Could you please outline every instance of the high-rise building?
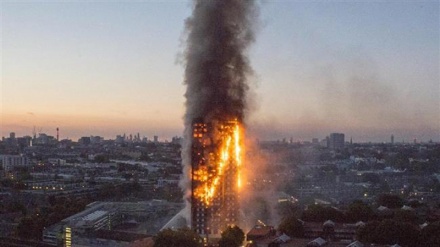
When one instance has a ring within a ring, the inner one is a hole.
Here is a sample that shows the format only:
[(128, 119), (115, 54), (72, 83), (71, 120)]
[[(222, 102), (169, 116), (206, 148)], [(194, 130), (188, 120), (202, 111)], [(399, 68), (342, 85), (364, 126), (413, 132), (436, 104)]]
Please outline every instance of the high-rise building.
[(345, 135), (342, 133), (331, 133), (328, 140), (328, 147), (332, 149), (343, 149), (345, 145)]
[(82, 137), (78, 140), (78, 144), (79, 143), (82, 145), (90, 145), (91, 143), (91, 138), (89, 137)]
[(191, 228), (201, 235), (219, 235), (226, 226), (236, 224), (238, 220), (238, 194), (240, 157), (239, 150), (239, 129), (237, 121), (229, 121), (222, 124), (207, 124), (199, 121), (193, 122), (192, 131), (191, 164), (192, 165), (191, 184)]
[(394, 144), (394, 135), (391, 135), (391, 144)]
[(125, 140), (124, 136), (120, 135), (117, 135), (115, 141), (116, 143), (121, 144), (125, 142)]

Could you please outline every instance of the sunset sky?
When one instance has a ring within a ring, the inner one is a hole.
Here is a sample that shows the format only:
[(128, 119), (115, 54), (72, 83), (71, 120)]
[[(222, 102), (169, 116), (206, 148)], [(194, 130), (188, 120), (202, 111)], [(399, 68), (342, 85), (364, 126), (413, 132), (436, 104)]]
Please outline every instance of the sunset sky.
[[(342, 132), (355, 141), (388, 141), (392, 133), (396, 141), (429, 140), (440, 141), (440, 28), (439, 1), (318, 1), (270, 0), (261, 2), (260, 24), (257, 39), (248, 54), (255, 73), (250, 79), (252, 86), (250, 112), (247, 121), (250, 136), (262, 139), (278, 139), (309, 140), (314, 137), (323, 138), (331, 132)], [(143, 136), (159, 135), (162, 140), (182, 135), (184, 107), (183, 65), (179, 63), (183, 51), (184, 21), (191, 13), (191, 1), (1, 1), (1, 135), (6, 136), (13, 131), (19, 136), (32, 134), (33, 127), (53, 136), (59, 126), (61, 138), (77, 139), (82, 136), (98, 135), (112, 139), (118, 134), (139, 133)]]

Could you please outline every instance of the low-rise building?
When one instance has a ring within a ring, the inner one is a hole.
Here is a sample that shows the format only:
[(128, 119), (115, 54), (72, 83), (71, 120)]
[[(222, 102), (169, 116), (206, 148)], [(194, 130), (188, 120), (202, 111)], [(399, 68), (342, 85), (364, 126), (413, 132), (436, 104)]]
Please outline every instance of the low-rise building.
[(11, 171), (16, 167), (24, 167), (29, 166), (29, 159), (26, 157), (22, 155), (0, 155), (2, 162), (3, 169), (7, 172)]

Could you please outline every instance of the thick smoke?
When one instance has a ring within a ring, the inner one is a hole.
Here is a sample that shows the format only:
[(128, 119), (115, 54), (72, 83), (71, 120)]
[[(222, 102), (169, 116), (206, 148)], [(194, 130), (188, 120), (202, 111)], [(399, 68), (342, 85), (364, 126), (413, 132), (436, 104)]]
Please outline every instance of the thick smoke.
[(193, 14), (186, 22), (186, 47), (184, 55), (186, 94), (186, 112), (184, 117), (185, 129), (185, 141), (182, 156), (184, 168), (184, 179), (181, 184), (186, 193), (185, 199), (189, 199), (190, 191), (190, 174), (191, 125), (196, 120), (214, 124), (220, 121), (235, 119), (243, 123), (245, 116), (247, 99), (248, 83), (246, 79), (252, 72), (247, 55), (248, 48), (255, 38), (254, 31), (258, 7), (256, 2), (252, 0), (195, 0), (193, 7)]

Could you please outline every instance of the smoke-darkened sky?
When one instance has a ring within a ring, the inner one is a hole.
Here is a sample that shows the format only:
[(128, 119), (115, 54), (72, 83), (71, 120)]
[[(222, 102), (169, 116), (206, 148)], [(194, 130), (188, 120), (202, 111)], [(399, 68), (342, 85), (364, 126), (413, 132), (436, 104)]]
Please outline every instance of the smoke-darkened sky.
[[(351, 3), (344, 1), (311, 2), (301, 1), (263, 1), (261, 5), (260, 22), (255, 42), (249, 51), (250, 62), (255, 73), (249, 80), (253, 86), (251, 112), (247, 122), (251, 133), (263, 139), (292, 138), (296, 140), (308, 140), (314, 137), (323, 138), (331, 132), (344, 132), (355, 141), (387, 141), (392, 133), (398, 140), (439, 140), (440, 127), (439, 24), (439, 1), (394, 1), (390, 2), (362, 1)], [(138, 133), (150, 137), (156, 134), (164, 138), (182, 134), (185, 97), (184, 69), (181, 63), (183, 50), (182, 40), (185, 20), (191, 14), (191, 5), (189, 1), (45, 1), (1, 1), (1, 94), (2, 136), (14, 130), (18, 136), (32, 133), (33, 125), (54, 136), (56, 126), (61, 129), (61, 137), (77, 138), (81, 136), (100, 135), (110, 138), (122, 133)]]

